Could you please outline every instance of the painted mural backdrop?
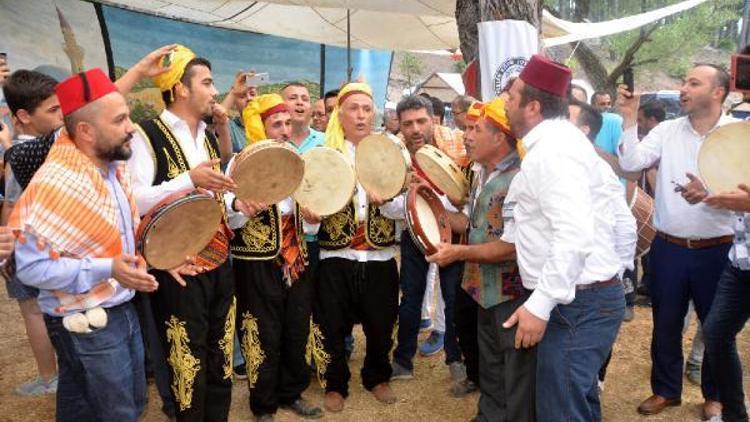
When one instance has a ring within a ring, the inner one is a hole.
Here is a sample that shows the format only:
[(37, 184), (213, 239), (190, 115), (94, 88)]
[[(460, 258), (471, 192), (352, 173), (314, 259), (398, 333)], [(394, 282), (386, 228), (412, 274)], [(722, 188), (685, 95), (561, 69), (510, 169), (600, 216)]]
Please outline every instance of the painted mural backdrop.
[[(277, 89), (286, 82), (300, 81), (308, 85), (313, 96), (317, 97), (320, 91), (321, 65), (321, 44), (266, 35), (217, 28), (148, 15), (104, 5), (76, 0), (44, 0), (24, 1), (0, 0), (0, 52), (6, 52), (11, 69), (40, 69), (60, 79), (71, 73), (94, 67), (100, 67), (118, 77), (147, 53), (168, 43), (181, 43), (212, 62), (217, 88), (222, 94), (228, 90), (237, 71), (253, 69), (258, 72), (268, 72), (273, 84), (260, 90), (262, 92)], [(371, 50), (352, 50), (353, 78), (363, 75), (373, 87), (376, 105), (381, 109), (384, 103), (391, 60), (391, 52)], [(129, 99), (135, 120), (155, 114), (163, 107), (159, 93), (149, 81), (143, 81), (132, 93)], [(346, 49), (329, 46), (325, 47), (325, 73), (324, 90), (338, 88), (346, 78)], [(111, 56), (107, 56), (106, 44), (110, 46)]]

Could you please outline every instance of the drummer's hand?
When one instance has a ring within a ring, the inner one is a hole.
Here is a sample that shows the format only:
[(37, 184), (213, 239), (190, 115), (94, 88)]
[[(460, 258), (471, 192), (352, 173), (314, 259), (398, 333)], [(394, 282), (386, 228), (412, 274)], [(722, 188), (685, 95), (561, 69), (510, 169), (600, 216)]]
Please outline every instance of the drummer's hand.
[(322, 220), (322, 218), (316, 213), (304, 207), (300, 207), (300, 211), (305, 222), (309, 224), (319, 224)]
[(701, 181), (693, 174), (688, 172), (686, 175), (690, 182), (684, 185), (684, 189), (681, 189), (681, 194), (686, 201), (690, 204), (695, 204), (700, 202), (707, 197), (708, 193)]
[(460, 210), (463, 208), (467, 201), (467, 198), (463, 198), (459, 201), (455, 201), (451, 198), (447, 196), (449, 202), (457, 209)]
[(194, 276), (206, 271), (206, 269), (195, 264), (194, 259), (190, 257), (186, 257), (184, 263), (179, 266), (167, 271), (175, 280), (179, 284), (183, 287), (186, 287), (186, 282), (181, 275)]
[(386, 201), (377, 194), (368, 192), (367, 195), (368, 203), (369, 203), (374, 206), (378, 207), (383, 205)]
[(13, 252), (14, 249), (15, 239), (9, 227), (5, 226), (0, 226), (0, 261), (6, 260)]
[(743, 212), (750, 212), (750, 187), (745, 184), (739, 184), (738, 190), (711, 195), (707, 196), (704, 200), (705, 203), (711, 207)]
[(460, 252), (462, 245), (457, 245), (451, 244), (441, 243), (437, 245), (437, 252), (431, 255), (426, 257), (427, 262), (435, 263), (442, 267), (449, 265), (454, 262), (462, 260)]
[(624, 84), (618, 87), (617, 99), (616, 102), (618, 112), (623, 118), (623, 129), (627, 129), (637, 125), (637, 117), (640, 100), (640, 93), (631, 93)]
[(161, 47), (149, 53), (133, 66), (140, 78), (154, 77), (168, 71), (170, 67), (168, 66), (163, 66), (163, 58), (177, 47), (177, 44), (170, 44)]
[(252, 218), (267, 208), (267, 205), (262, 203), (253, 201), (236, 199), (234, 204), (235, 208), (247, 217)]
[(189, 175), (193, 184), (195, 187), (207, 189), (211, 191), (220, 192), (230, 191), (236, 189), (237, 186), (232, 179), (222, 174), (221, 172), (214, 170), (214, 166), (220, 164), (220, 159), (213, 159), (201, 163), (196, 167), (189, 171)]
[(153, 292), (159, 287), (154, 276), (148, 273), (146, 263), (144, 259), (133, 255), (123, 254), (113, 259), (111, 271), (112, 277), (116, 280), (124, 287), (140, 291), (149, 292)]
[(225, 125), (229, 122), (229, 117), (227, 112), (225, 108), (220, 104), (214, 103), (211, 108), (214, 126), (219, 125)]

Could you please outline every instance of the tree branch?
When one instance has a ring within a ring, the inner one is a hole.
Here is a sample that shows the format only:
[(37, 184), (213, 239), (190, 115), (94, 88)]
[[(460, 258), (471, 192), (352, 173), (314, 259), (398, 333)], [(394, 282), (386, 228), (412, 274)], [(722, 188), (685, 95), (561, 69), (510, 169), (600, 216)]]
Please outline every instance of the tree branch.
[(632, 65), (635, 55), (644, 43), (650, 40), (650, 35), (659, 27), (658, 23), (650, 26), (647, 30), (641, 33), (631, 46), (627, 49), (620, 62), (610, 73), (607, 79), (607, 86), (613, 86), (619, 77), (623, 74), (625, 69)]
[(659, 60), (655, 58), (650, 58), (652, 59), (646, 59), (636, 62), (631, 63), (632, 68), (633, 67), (636, 67), (648, 64), (657, 62)]

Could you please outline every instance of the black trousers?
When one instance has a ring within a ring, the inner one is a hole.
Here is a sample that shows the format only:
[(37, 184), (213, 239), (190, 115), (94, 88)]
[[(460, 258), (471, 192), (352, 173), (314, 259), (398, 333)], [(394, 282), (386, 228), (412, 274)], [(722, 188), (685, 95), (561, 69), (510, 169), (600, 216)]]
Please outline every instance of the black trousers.
[(172, 392), (176, 404), (178, 421), (227, 421), (231, 400), (232, 355), (234, 331), (234, 284), (230, 265), (228, 261), (215, 270), (195, 276), (183, 276), (188, 286), (182, 287), (167, 272), (152, 270), (159, 284), (158, 290), (152, 294), (151, 304), (168, 365)]
[(324, 339), (324, 346), (331, 359), (325, 374), (327, 392), (337, 392), (346, 397), (348, 393), (348, 383), (350, 375), (344, 347), (344, 338), (350, 334), (354, 323), (360, 320), (366, 339), (366, 353), (361, 375), (363, 385), (368, 391), (381, 383), (389, 381), (392, 372), (390, 357), (398, 311), (399, 276), (395, 259), (380, 261), (358, 262), (340, 258), (329, 258), (319, 261), (319, 275), (315, 292), (315, 310)]
[(247, 369), (251, 411), (257, 416), (275, 413), (280, 404), (292, 404), (309, 385), (311, 370), (305, 359), (312, 307), (313, 282), (305, 273), (289, 287), (284, 280), (281, 267), (274, 260), (250, 261), (235, 259), (234, 267), (237, 301), (237, 320), (240, 342)]
[(501, 326), (528, 298), (529, 293), (519, 298), (499, 304), (487, 309), (478, 307), (478, 330), (480, 377), (480, 399), (478, 405), (478, 421), (505, 422), (535, 422), (536, 347), (529, 349), (515, 349), (516, 326), (507, 330)]
[(480, 381), (479, 374), (479, 355), (477, 333), (477, 315), (479, 306), (475, 300), (461, 287), (461, 283), (457, 283), (454, 304), (454, 318), (455, 330), (458, 341), (463, 357), (467, 372), (467, 379), (479, 385)]

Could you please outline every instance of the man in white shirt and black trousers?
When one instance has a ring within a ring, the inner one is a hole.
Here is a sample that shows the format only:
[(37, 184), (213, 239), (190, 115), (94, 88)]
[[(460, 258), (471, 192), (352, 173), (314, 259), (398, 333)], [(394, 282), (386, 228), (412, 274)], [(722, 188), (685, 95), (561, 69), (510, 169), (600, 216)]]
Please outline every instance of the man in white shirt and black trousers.
[(619, 277), (625, 261), (620, 255), (617, 245), (630, 244), (634, 249), (635, 223), (633, 218), (621, 225), (614, 217), (625, 205), (621, 185), (611, 169), (602, 163), (593, 146), (582, 132), (567, 120), (568, 110), (567, 92), (571, 77), (570, 68), (535, 54), (510, 89), (506, 110), (513, 131), (520, 139), (521, 170), (512, 181), (503, 209), (505, 227), (500, 248), (514, 247), (524, 287), (533, 291), (521, 307), (503, 324), (504, 329), (516, 326), (515, 347), (537, 346), (536, 413), (538, 421), (593, 421), (601, 419), (597, 375), (614, 341), (624, 316), (625, 307), (624, 290)]
[[(618, 101), (620, 112), (624, 118), (624, 130), (619, 151), (620, 165), (625, 171), (640, 171), (660, 162), (656, 178), (654, 223), (657, 233), (649, 253), (650, 283), (654, 329), (651, 350), (652, 362), (651, 383), (653, 395), (639, 405), (638, 412), (644, 414), (657, 414), (669, 406), (677, 406), (681, 403), (683, 358), (682, 353), (682, 333), (683, 321), (691, 298), (701, 323), (706, 319), (714, 297), (718, 280), (726, 264), (734, 233), (732, 215), (699, 202), (705, 197), (705, 189), (698, 177), (697, 155), (701, 144), (713, 129), (737, 120), (723, 115), (721, 106), (729, 91), (729, 75), (723, 68), (709, 64), (698, 64), (689, 71), (680, 90), (680, 105), (687, 116), (661, 123), (639, 142), (637, 136), (637, 114), (639, 97), (621, 89)], [(704, 359), (702, 370), (702, 392), (706, 401), (703, 408), (704, 417), (708, 419), (722, 412), (710, 362)]]
[[(210, 63), (179, 44), (171, 54), (171, 64), (168, 71), (153, 78), (168, 107), (156, 118), (140, 122), (131, 142), (133, 153), (128, 165), (132, 175), (134, 195), (140, 213), (144, 214), (172, 193), (199, 188), (211, 191), (220, 202), (222, 192), (235, 189), (234, 181), (220, 172), (220, 156), (226, 161), (231, 153), (231, 141), (226, 113), (216, 101), (217, 90), (214, 86)], [(227, 420), (231, 401), (232, 351), (234, 332), (234, 281), (228, 259), (214, 269), (198, 274), (190, 271), (180, 274), (171, 271), (151, 270), (159, 284), (150, 301), (170, 371), (172, 391), (177, 407), (177, 421)], [(218, 139), (208, 132), (204, 119), (213, 116)]]

